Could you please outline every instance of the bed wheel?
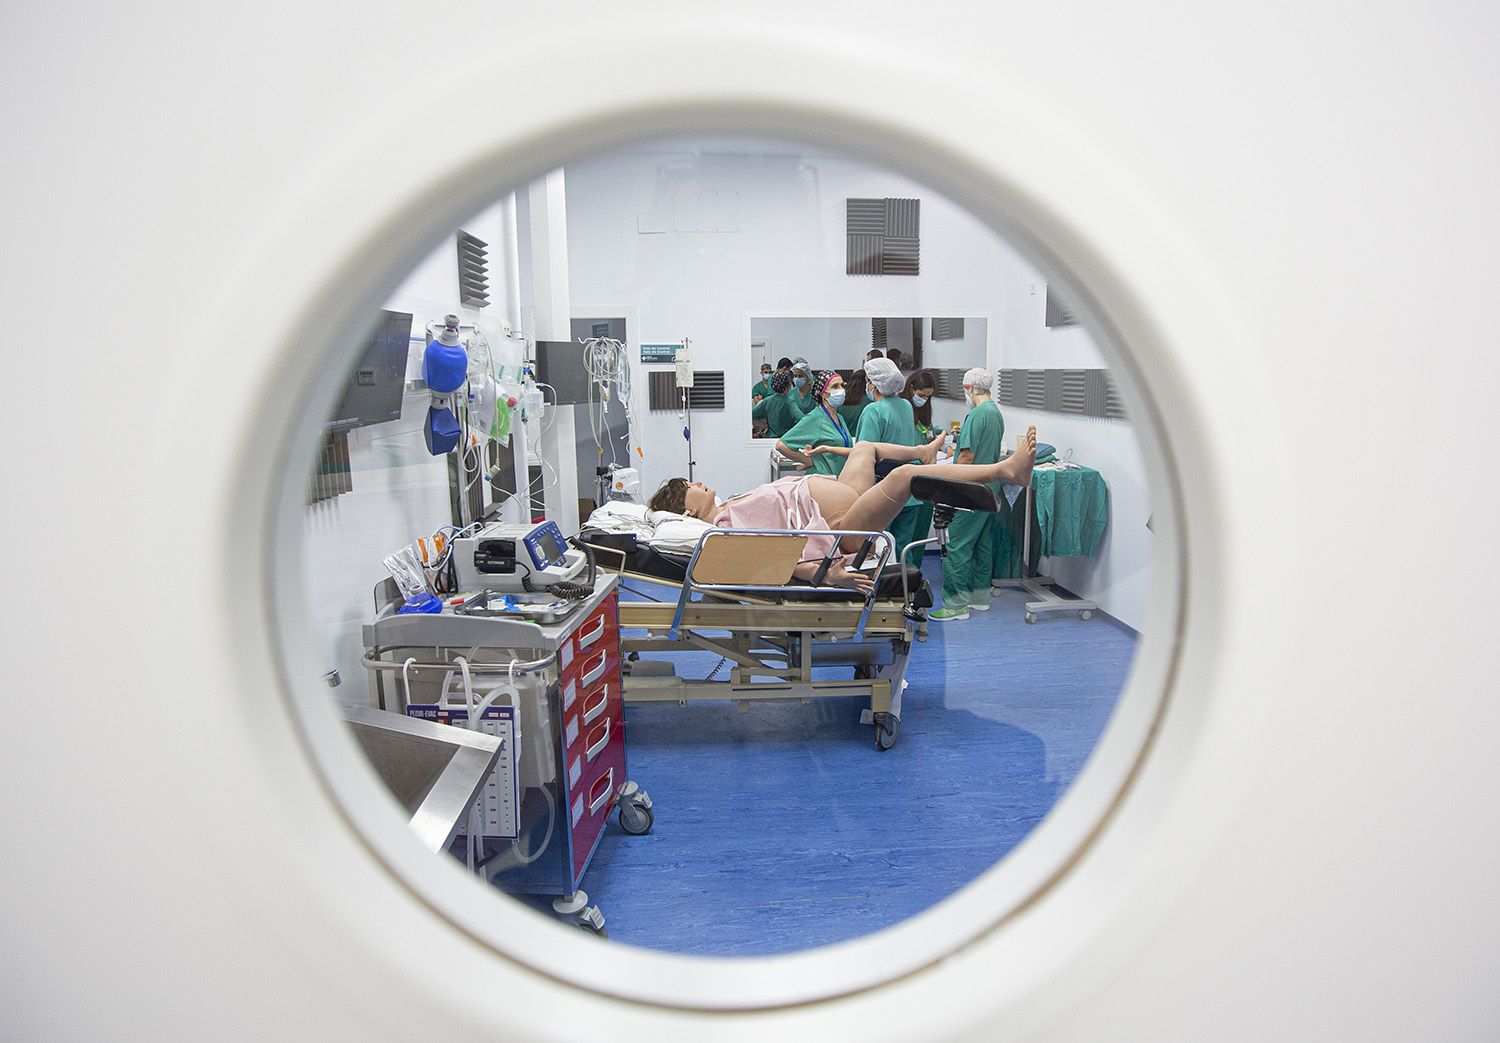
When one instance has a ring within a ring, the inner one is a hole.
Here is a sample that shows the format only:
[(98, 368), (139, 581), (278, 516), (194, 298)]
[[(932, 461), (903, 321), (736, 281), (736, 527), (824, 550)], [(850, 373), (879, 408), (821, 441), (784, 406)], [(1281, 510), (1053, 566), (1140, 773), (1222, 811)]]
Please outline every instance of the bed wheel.
[(875, 744), (877, 749), (883, 751), (890, 749), (895, 744), (899, 731), (899, 718), (889, 713), (880, 712), (873, 715), (873, 720), (875, 731)]
[(1088, 620), (1092, 618), (1093, 614), (1093, 610), (1081, 610), (1078, 614), (1079, 620)]
[(1037, 618), (1035, 614), (1029, 611), (1025, 613), (1024, 618), (1025, 623), (1030, 624), (1034, 624)]

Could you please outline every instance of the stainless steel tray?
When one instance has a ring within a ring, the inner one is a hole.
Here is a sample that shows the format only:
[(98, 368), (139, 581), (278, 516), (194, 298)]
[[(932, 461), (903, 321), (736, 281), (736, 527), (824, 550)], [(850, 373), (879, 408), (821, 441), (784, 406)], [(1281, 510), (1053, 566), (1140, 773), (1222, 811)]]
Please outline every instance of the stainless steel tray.
[(452, 609), (455, 614), (485, 618), (508, 618), (549, 625), (566, 619), (584, 605), (588, 599), (572, 600), (560, 599), (544, 593), (507, 594), (493, 591), (482, 591), (475, 597)]

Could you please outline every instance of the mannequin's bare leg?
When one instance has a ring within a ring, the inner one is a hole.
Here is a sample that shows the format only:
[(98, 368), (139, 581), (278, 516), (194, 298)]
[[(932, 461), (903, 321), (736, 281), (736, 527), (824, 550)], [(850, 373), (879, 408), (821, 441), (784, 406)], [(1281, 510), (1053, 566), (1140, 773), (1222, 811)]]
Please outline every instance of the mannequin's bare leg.
[[(1028, 484), (1035, 459), (1036, 436), (1034, 427), (1029, 427), (1022, 446), (1005, 459), (993, 464), (906, 465), (899, 467), (860, 494), (857, 499), (836, 517), (829, 510), (837, 512), (847, 500), (845, 495), (830, 496), (826, 506), (818, 494), (817, 483), (809, 488), (831, 528), (864, 531), (884, 531), (909, 500), (912, 479), (920, 475), (986, 483), (998, 480), (1023, 486)], [(844, 551), (858, 550), (859, 538), (847, 538), (842, 544)], [(859, 443), (875, 447), (879, 443)], [(910, 453), (906, 446), (897, 448)]]

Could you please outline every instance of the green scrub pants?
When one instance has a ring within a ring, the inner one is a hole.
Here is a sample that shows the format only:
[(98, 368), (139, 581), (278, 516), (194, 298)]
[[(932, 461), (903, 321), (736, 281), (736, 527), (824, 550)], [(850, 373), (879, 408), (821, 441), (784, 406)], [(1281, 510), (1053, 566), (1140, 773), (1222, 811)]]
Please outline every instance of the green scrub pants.
[[(931, 534), (931, 526), (933, 506), (930, 502), (919, 502), (914, 505), (910, 504), (899, 514), (893, 525), (892, 534), (897, 540), (899, 554), (905, 563), (920, 567), (922, 560), (921, 552), (927, 548), (916, 548), (908, 554), (907, 549), (911, 543), (927, 539)], [(905, 525), (904, 531), (897, 531), (895, 525)]]
[(980, 512), (961, 511), (957, 513), (949, 527), (949, 542), (946, 555), (943, 559), (943, 593), (945, 606), (956, 606), (969, 600), (970, 592), (982, 593), (982, 599), (988, 601), (992, 567), (994, 514)]

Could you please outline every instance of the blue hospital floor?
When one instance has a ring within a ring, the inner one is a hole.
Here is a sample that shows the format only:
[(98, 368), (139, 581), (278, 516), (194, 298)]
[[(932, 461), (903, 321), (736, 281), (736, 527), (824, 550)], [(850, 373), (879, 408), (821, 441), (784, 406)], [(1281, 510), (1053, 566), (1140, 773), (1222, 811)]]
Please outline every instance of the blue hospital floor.
[[(742, 712), (729, 702), (626, 706), (628, 774), (654, 798), (656, 824), (647, 836), (629, 836), (612, 820), (582, 884), (604, 913), (612, 941), (693, 955), (742, 956), (782, 953), (839, 942), (891, 925), (933, 905), (993, 865), (1034, 829), (1081, 770), (1113, 710), (1132, 663), (1136, 639), (1108, 620), (1059, 615), (1024, 624), (1021, 592), (994, 597), (991, 611), (952, 623), (930, 623), (928, 640), (913, 647), (897, 745), (877, 752), (871, 727), (860, 723), (861, 697), (752, 705)], [(675, 656), (679, 675), (705, 677), (718, 661), (715, 655)], [(926, 563), (930, 583), (937, 578), (936, 561)]]

